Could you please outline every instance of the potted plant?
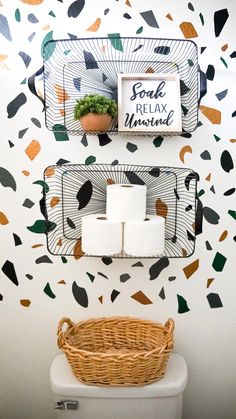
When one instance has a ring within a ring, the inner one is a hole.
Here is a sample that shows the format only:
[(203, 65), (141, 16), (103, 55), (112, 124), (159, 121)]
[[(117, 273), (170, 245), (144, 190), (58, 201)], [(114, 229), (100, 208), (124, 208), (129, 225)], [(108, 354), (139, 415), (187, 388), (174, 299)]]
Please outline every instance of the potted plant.
[(112, 119), (116, 117), (118, 113), (116, 101), (106, 96), (98, 94), (92, 94), (84, 96), (81, 100), (77, 100), (76, 104), (74, 108), (74, 119), (79, 120), (84, 131), (108, 131), (111, 125)]

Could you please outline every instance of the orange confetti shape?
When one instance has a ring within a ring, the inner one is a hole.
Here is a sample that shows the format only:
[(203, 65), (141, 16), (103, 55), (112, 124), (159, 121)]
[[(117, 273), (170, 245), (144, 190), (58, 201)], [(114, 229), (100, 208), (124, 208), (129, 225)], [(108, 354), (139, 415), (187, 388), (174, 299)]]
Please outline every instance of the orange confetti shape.
[(81, 239), (79, 239), (76, 243), (74, 247), (74, 250), (73, 254), (75, 259), (77, 260), (81, 258), (84, 254), (84, 253), (81, 249)]
[(46, 25), (41, 29), (44, 31), (48, 31), (50, 29), (50, 25)]
[(25, 307), (29, 307), (31, 303), (32, 302), (28, 299), (21, 299), (20, 302), (21, 305)]
[(88, 28), (86, 29), (87, 31), (96, 32), (99, 28), (101, 23), (101, 19), (99, 18), (97, 18), (93, 24)]
[(103, 296), (102, 294), (99, 298), (98, 296), (98, 299), (102, 305), (103, 303)]
[(150, 73), (150, 74), (155, 72), (153, 68), (152, 67), (148, 67), (146, 71), (144, 72), (146, 73)]
[(106, 181), (106, 182), (108, 185), (115, 184), (115, 181), (112, 179), (108, 178)]
[(236, 139), (230, 139), (231, 144), (232, 143), (235, 143), (236, 141)]
[(226, 51), (228, 47), (228, 44), (224, 44), (221, 48), (222, 51)]
[(219, 239), (219, 242), (221, 242), (225, 240), (228, 235), (228, 231), (226, 229), (221, 235)]
[(23, 170), (22, 172), (25, 176), (29, 176), (30, 174), (30, 172), (26, 170)]
[(190, 38), (194, 38), (199, 36), (198, 35), (192, 23), (190, 22), (182, 22), (179, 26), (183, 34), (186, 39)]
[(4, 54), (0, 54), (0, 68), (4, 69), (9, 70), (9, 68), (5, 63), (5, 61), (8, 57), (8, 55)]
[(130, 297), (132, 298), (141, 304), (145, 305), (152, 304), (152, 302), (141, 290), (137, 292)]
[(205, 179), (208, 181), (212, 180), (211, 179), (211, 173), (209, 173), (207, 177)]
[(172, 21), (173, 21), (173, 20), (172, 16), (168, 13), (166, 16), (166, 18)]
[(184, 159), (185, 157), (185, 155), (188, 151), (188, 153), (192, 153), (192, 149), (191, 146), (187, 145), (188, 146), (185, 146), (181, 149), (179, 154), (180, 160), (184, 163), (185, 163)]
[(59, 111), (61, 116), (64, 117), (66, 114), (64, 109), (60, 109)]
[(65, 89), (58, 85), (55, 85), (55, 91), (57, 96), (58, 102), (58, 103), (62, 104), (63, 103), (67, 100), (71, 98), (70, 97), (66, 92)]
[(125, 4), (130, 7), (132, 7), (132, 6), (129, 0), (126, 0)]
[(190, 264), (186, 266), (183, 270), (187, 279), (188, 279), (198, 270), (199, 266), (199, 259), (196, 260)]
[(26, 4), (34, 5), (38, 5), (42, 3), (43, 3), (44, 0), (19, 0), (22, 2)]
[(207, 107), (202, 105), (200, 105), (200, 109), (202, 113), (208, 120), (214, 124), (221, 124), (221, 112), (218, 110), (214, 108)]
[(61, 280), (57, 282), (59, 283), (57, 284), (61, 284), (65, 285), (67, 283), (63, 280)]
[(214, 278), (208, 278), (207, 281), (207, 288), (209, 288), (209, 287), (214, 280)]
[(187, 256), (187, 252), (185, 248), (184, 250), (182, 247), (182, 256), (185, 257)]
[(36, 245), (32, 245), (32, 247), (33, 249), (44, 246), (43, 244), (34, 244)]
[(7, 225), (9, 223), (8, 219), (4, 213), (0, 212), (0, 224), (3, 225)]
[(50, 177), (54, 175), (55, 171), (54, 167), (51, 167), (51, 166), (47, 168), (46, 169), (44, 173), (46, 177)]
[(168, 211), (168, 207), (159, 197), (156, 201), (155, 206), (156, 210), (156, 214), (165, 218), (167, 217)]
[(59, 239), (57, 243), (57, 246), (62, 246), (62, 239)]
[(34, 160), (36, 156), (37, 156), (41, 149), (40, 143), (38, 141), (34, 140), (32, 140), (32, 141), (26, 149), (25, 151), (26, 155), (31, 159), (29, 160)]
[(60, 202), (60, 199), (57, 197), (53, 197), (50, 202), (50, 207), (53, 208)]

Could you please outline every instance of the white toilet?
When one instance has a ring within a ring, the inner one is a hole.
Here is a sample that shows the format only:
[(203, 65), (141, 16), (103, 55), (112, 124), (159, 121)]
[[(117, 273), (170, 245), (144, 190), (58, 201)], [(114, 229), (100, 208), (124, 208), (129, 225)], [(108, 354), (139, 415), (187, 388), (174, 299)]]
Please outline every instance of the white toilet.
[(56, 406), (58, 419), (182, 419), (182, 405), (183, 393), (187, 383), (187, 367), (184, 358), (180, 355), (176, 353), (172, 353), (169, 359), (166, 372), (165, 377), (154, 383), (140, 387), (109, 387), (87, 386), (79, 382), (74, 376), (64, 354), (56, 356), (51, 366), (50, 375), (51, 387), (55, 397)]

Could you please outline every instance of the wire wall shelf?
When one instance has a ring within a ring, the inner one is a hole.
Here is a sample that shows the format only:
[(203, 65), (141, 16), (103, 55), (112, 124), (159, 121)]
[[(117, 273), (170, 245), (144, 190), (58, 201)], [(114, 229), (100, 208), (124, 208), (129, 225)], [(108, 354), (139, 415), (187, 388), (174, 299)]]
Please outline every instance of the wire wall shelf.
[[(44, 190), (44, 197), (41, 203), (41, 210), (46, 218), (48, 229), (46, 234), (48, 250), (55, 255), (66, 255), (79, 256), (84, 255), (81, 249), (81, 217), (89, 214), (106, 213), (106, 188), (108, 184), (117, 183), (147, 185), (147, 215), (159, 215), (165, 217), (165, 250), (163, 256), (170, 258), (187, 257), (194, 253), (196, 236), (201, 231), (202, 219), (202, 208), (198, 205), (197, 194), (197, 188), (198, 174), (190, 169), (167, 167), (142, 166), (123, 164), (119, 165), (97, 164), (88, 165), (68, 164), (59, 166), (49, 166), (44, 173), (44, 178), (47, 185), (47, 194)], [(130, 256), (121, 253), (111, 257), (125, 258)], [(79, 206), (78, 195), (84, 204)], [(88, 194), (87, 186), (91, 190)]]
[[(88, 94), (98, 93), (117, 100), (117, 84), (118, 74), (125, 73), (152, 73), (177, 74), (180, 79), (182, 122), (182, 132), (191, 132), (196, 129), (198, 122), (198, 109), (201, 98), (206, 92), (206, 77), (200, 70), (198, 63), (198, 53), (196, 44), (190, 40), (182, 40), (170, 39), (110, 36), (102, 38), (95, 38), (60, 40), (52, 40), (46, 43), (43, 50), (44, 62), (43, 74), (44, 78), (45, 122), (48, 129), (54, 131), (66, 131), (72, 134), (84, 134), (79, 121), (74, 120), (74, 108), (76, 101)], [(180, 135), (174, 132), (162, 133), (156, 132), (146, 133), (135, 131), (127, 135)], [(123, 133), (118, 130), (117, 122), (115, 119), (108, 134)], [(35, 95), (36, 89), (31, 89)]]

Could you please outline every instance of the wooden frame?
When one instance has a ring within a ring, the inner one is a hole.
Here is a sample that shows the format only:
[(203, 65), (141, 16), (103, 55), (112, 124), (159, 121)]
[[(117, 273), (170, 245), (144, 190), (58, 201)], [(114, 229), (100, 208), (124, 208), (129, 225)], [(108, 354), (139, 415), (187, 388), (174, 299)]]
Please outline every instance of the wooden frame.
[(129, 132), (133, 131), (154, 132), (182, 132), (181, 110), (180, 91), (180, 83), (179, 76), (175, 74), (158, 74), (135, 73), (131, 74), (118, 74), (118, 131), (122, 131)]

